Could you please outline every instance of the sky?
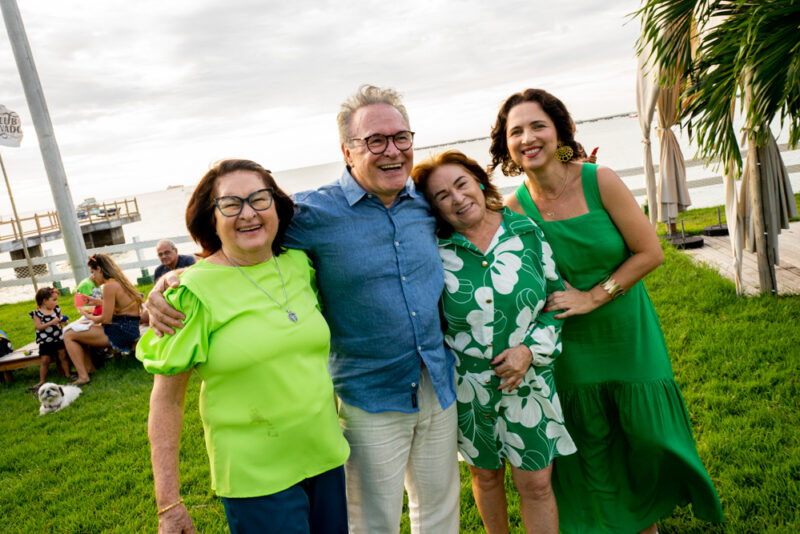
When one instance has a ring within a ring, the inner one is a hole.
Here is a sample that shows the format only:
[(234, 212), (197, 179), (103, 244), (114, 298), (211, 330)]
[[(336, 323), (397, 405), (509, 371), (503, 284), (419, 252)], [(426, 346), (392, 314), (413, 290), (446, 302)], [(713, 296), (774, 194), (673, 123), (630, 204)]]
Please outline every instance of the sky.
[[(639, 5), (632, 0), (545, 2), (538, 0), (405, 0), (401, 2), (352, 1), (176, 0), (17, 0), (44, 92), (74, 203), (90, 196), (102, 200), (160, 190), (168, 186), (195, 184), (214, 161), (228, 157), (248, 158), (276, 171), (341, 160), (335, 117), (341, 103), (363, 83), (396, 88), (403, 95), (419, 147), (487, 136), (500, 103), (510, 94), (528, 87), (543, 87), (563, 100), (576, 121), (634, 111), (638, 21), (629, 16)], [(20, 148), (0, 147), (20, 215), (52, 209), (54, 203), (5, 25), (0, 27), (0, 103), (21, 116), (24, 137)], [(0, 216), (12, 213), (7, 190), (0, 186)]]

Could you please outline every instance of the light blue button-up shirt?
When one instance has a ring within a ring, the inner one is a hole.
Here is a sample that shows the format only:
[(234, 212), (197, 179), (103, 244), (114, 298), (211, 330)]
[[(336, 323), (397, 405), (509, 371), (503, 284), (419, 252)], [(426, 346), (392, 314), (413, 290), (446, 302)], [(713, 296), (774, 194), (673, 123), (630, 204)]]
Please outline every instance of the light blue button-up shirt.
[(366, 192), (346, 169), (339, 180), (316, 190), (298, 193), (295, 197), (297, 208), (285, 240), (286, 246), (305, 250), (313, 261), (324, 314), (331, 328), (331, 354), (329, 366), (336, 392), (346, 402), (369, 412), (396, 411), (409, 413), (417, 411), (417, 393), (422, 362), (427, 368), (442, 408), (448, 407), (455, 399), (453, 380), (454, 357), (444, 346), (437, 301), (443, 289), (443, 273), (435, 233), (435, 221), (423, 196), (416, 191), (411, 179), (388, 210), (377, 196)]

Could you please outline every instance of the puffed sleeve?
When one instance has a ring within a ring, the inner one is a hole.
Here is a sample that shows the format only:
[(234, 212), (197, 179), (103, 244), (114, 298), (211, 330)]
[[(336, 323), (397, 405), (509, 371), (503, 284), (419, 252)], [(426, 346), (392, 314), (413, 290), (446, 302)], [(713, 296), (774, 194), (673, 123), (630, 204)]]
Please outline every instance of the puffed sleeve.
[(154, 374), (173, 375), (186, 371), (206, 361), (211, 330), (211, 316), (209, 311), (191, 290), (183, 286), (167, 289), (164, 295), (167, 302), (186, 316), (183, 328), (176, 330), (176, 334), (169, 336), (157, 337), (152, 330), (148, 330), (137, 343), (136, 356), (143, 364), (147, 371)]

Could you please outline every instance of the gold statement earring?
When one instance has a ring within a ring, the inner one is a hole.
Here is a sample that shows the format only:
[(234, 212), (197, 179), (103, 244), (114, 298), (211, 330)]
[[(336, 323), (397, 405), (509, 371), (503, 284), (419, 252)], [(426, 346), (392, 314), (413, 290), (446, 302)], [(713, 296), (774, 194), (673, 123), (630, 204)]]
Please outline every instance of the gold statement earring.
[(555, 158), (560, 161), (564, 163), (569, 162), (572, 158), (574, 153), (573, 149), (569, 146), (559, 142), (557, 148), (555, 152)]

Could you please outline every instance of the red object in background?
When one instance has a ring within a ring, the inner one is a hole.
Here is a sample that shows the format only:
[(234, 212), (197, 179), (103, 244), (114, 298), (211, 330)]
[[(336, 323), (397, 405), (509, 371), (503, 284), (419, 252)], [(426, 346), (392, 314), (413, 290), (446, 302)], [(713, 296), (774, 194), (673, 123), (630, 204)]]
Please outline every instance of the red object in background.
[(85, 304), (85, 295), (81, 293), (76, 293), (74, 296), (74, 306), (77, 308), (83, 307)]

